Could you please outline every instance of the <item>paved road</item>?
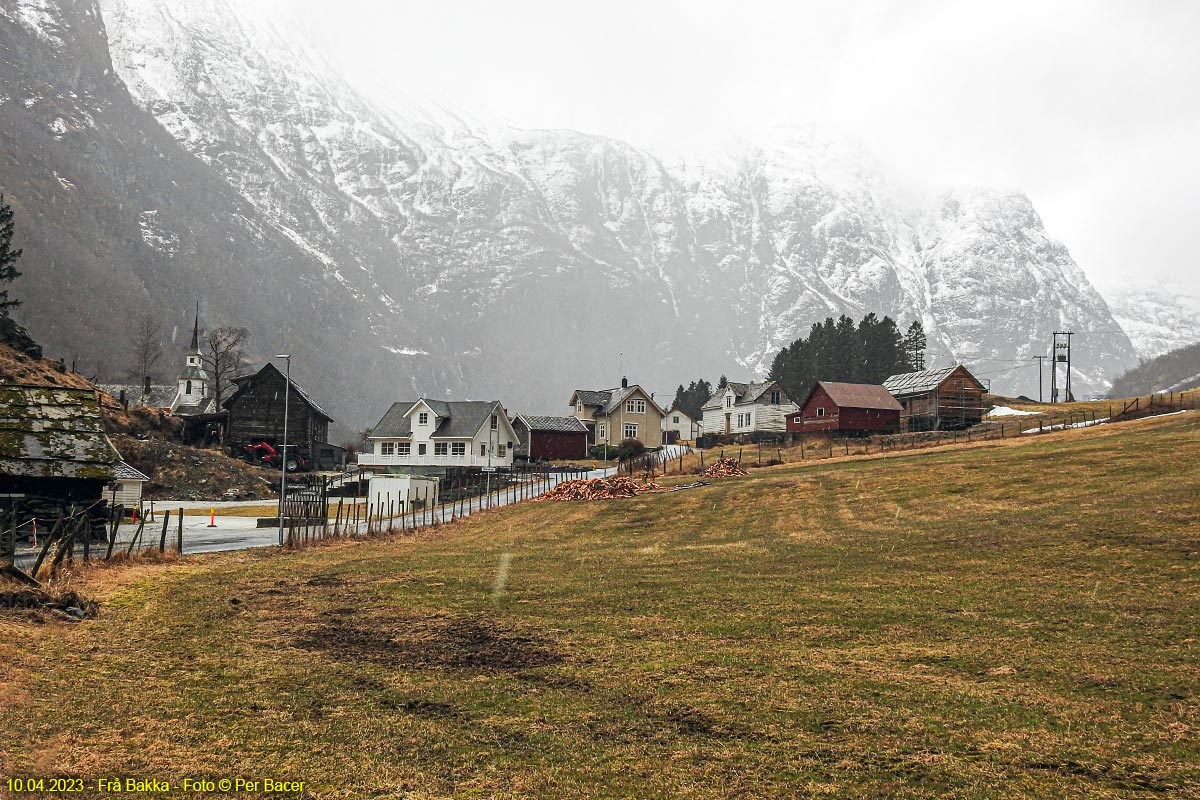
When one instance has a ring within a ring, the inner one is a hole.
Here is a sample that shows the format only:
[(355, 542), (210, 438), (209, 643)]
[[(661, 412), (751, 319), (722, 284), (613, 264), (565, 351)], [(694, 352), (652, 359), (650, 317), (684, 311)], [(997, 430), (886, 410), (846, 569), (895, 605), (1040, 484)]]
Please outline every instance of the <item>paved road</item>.
[[(258, 528), (256, 517), (224, 516), (217, 514), (214, 527), (210, 528), (208, 516), (184, 516), (184, 554), (235, 550), (279, 545), (278, 527)], [(442, 520), (449, 521), (452, 515), (467, 516), (476, 511), (499, 507), (513, 503), (512, 492), (501, 491), (463, 503), (462, 509), (456, 504), (436, 508), (425, 512), (394, 519), (394, 527), (425, 527)], [(153, 520), (146, 522), (139, 549), (149, 544), (156, 546), (161, 537), (163, 511), (171, 509), (167, 537), (168, 547), (173, 547), (178, 537), (177, 509), (183, 508), (191, 510), (251, 505), (255, 503), (239, 502), (213, 503), (163, 501), (156, 504), (157, 510)], [(531, 490), (531, 496), (538, 496), (564, 480), (579, 477), (587, 478), (608, 477), (616, 472), (615, 467), (581, 473), (550, 473), (547, 480), (540, 480)], [(127, 522), (120, 526), (114, 548), (115, 553), (128, 546), (138, 527)], [(15, 562), (21, 568), (30, 568), (37, 556), (34, 548), (23, 548), (18, 551)], [(357, 527), (360, 533), (367, 532), (364, 522)], [(523, 496), (514, 502), (531, 499)]]

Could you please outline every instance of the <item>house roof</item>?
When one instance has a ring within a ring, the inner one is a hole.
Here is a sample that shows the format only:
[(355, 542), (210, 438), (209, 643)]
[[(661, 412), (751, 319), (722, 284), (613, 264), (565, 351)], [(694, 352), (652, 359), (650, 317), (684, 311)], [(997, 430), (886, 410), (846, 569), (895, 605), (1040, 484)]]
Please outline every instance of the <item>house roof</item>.
[(193, 416), (212, 413), (216, 410), (215, 399), (206, 397), (195, 403), (187, 404), (181, 404), (174, 409), (173, 413), (178, 416)]
[(890, 377), (882, 384), (895, 397), (926, 393), (935, 390), (949, 375), (962, 366), (960, 363), (949, 367), (899, 374)]
[(777, 381), (767, 381), (758, 383), (752, 382), (748, 383), (728, 382), (726, 388), (718, 388), (710, 398), (701, 408), (706, 409), (713, 409), (720, 408), (723, 404), (723, 398), (727, 388), (732, 388), (735, 396), (734, 405), (756, 402), (766, 390), (776, 385)]
[[(444, 401), (423, 398), (413, 401), (400, 401), (393, 404), (369, 435), (373, 438), (406, 438), (411, 436), (411, 418), (407, 415), (418, 403), (424, 402), (440, 420), (438, 427), (430, 438), (472, 438), (500, 405), (498, 401)], [(495, 412), (500, 416), (504, 416), (501, 409)]]
[(532, 431), (578, 433), (588, 434), (588, 428), (575, 417), (541, 416), (521, 414), (517, 417)]
[(674, 404), (664, 411), (664, 416), (678, 414), (688, 418), (689, 420), (696, 421), (693, 417), (685, 411)]
[(901, 411), (902, 407), (893, 396), (882, 385), (859, 384), (819, 381), (809, 394), (809, 398), (819, 385), (839, 408), (851, 408)]
[(592, 405), (603, 406), (608, 403), (611, 396), (614, 390), (595, 390), (575, 389), (572, 396), (584, 405)]
[(137, 481), (141, 481), (145, 482), (150, 480), (150, 478), (124, 461), (118, 461), (114, 468), (114, 480)]
[(111, 479), (120, 456), (105, 434), (98, 396), (94, 390), (40, 386), (0, 385), (0, 474), (13, 476)]
[[(274, 372), (282, 378), (286, 378), (285, 374), (269, 361), (257, 372), (237, 376), (232, 379), (239, 389), (222, 403), (223, 408), (229, 408), (235, 399), (244, 389), (246, 385), (270, 370)], [(289, 380), (290, 386), (290, 391), (294, 392), (316, 413), (331, 423), (334, 419), (326, 412), (293, 380)]]
[(178, 393), (178, 386), (174, 383), (169, 384), (152, 384), (150, 393), (143, 398), (143, 387), (136, 384), (97, 384), (98, 388), (115, 398), (119, 399), (121, 392), (125, 392), (127, 402), (132, 406), (139, 402), (143, 405), (150, 408), (165, 408), (170, 406)]

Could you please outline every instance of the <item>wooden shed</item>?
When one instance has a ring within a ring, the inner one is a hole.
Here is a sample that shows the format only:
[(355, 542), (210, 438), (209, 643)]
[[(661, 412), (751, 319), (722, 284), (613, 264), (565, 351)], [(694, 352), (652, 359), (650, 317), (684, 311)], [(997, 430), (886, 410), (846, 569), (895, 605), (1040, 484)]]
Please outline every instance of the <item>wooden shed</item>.
[(980, 423), (983, 418), (985, 386), (960, 363), (951, 367), (895, 375), (888, 378), (883, 385), (899, 402), (903, 409), (901, 420), (903, 428), (910, 431), (963, 429)]
[(17, 514), (20, 523), (35, 516), (41, 519), (55, 519), (74, 509), (86, 509), (93, 519), (93, 530), (102, 535), (108, 511), (104, 489), (113, 479), (120, 456), (106, 435), (98, 395), (94, 390), (43, 386), (0, 385), (0, 511)]
[(113, 482), (107, 487), (109, 500), (114, 507), (122, 506), (129, 511), (140, 506), (145, 485), (151, 478), (122, 460), (115, 465)]
[(566, 459), (585, 459), (588, 454), (588, 429), (578, 418), (549, 416), (519, 415), (513, 421), (513, 428), (518, 438), (516, 454), (529, 460)]
[(820, 381), (815, 384), (802, 404), (800, 411), (787, 417), (787, 431), (792, 432), (837, 431), (851, 433), (894, 433), (900, 431), (902, 406), (883, 386)]
[(225, 441), (234, 455), (241, 458), (245, 446), (265, 441), (276, 447), (283, 443), (285, 395), (288, 399), (287, 428), (287, 444), (298, 451), (316, 469), (340, 469), (346, 457), (343, 449), (327, 443), (329, 424), (333, 419), (292, 380), (288, 391), (288, 379), (274, 364), (268, 363), (256, 373), (235, 378), (236, 391), (221, 404), (228, 413)]

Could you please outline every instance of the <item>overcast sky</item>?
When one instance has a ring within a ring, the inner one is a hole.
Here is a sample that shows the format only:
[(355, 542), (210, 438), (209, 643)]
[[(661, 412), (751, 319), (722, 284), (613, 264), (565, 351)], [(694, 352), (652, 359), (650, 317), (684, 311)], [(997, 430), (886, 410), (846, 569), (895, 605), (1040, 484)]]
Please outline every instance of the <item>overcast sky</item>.
[(811, 2), (740, 0), (606, 0), (588, 3), (559, 0), (337, 0), (278, 0), (301, 14), (309, 36), (350, 81), (382, 97), (395, 93), (448, 102), (482, 119), (523, 127), (560, 127), (615, 136), (652, 150), (682, 150), (779, 126), (811, 125), (858, 141), (898, 175), (927, 189), (970, 183), (1023, 190), (1031, 196), (1052, 234), (1065, 241), (1082, 267), (1102, 289), (1148, 276), (1176, 282), (1200, 296), (1200, 267), (1193, 242), (1200, 208), (1200, 2), (883, 2)]

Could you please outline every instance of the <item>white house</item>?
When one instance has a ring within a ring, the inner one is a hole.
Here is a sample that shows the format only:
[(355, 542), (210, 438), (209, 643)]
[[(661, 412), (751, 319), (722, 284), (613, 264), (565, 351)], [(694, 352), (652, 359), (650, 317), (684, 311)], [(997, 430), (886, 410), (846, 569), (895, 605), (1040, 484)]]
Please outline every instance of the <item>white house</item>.
[(144, 485), (151, 479), (125, 462), (121, 461), (115, 465), (113, 482), (109, 486), (109, 499), (113, 506), (123, 506), (128, 512), (140, 506), (142, 498)]
[(777, 381), (769, 381), (761, 383), (728, 383), (725, 388), (716, 390), (711, 398), (703, 407), (702, 431), (706, 434), (723, 434), (784, 433), (786, 429), (786, 416), (799, 410), (798, 406), (790, 399)]
[(675, 434), (678, 440), (693, 441), (700, 435), (700, 422), (692, 417), (674, 404), (670, 409), (664, 412), (662, 426), (665, 442), (671, 438), (668, 434)]
[(458, 466), (481, 467), (510, 467), (518, 439), (501, 404), (497, 401), (448, 402), (423, 398), (415, 401), (395, 402), (368, 436), (373, 452), (359, 454), (359, 467), (447, 467)]

